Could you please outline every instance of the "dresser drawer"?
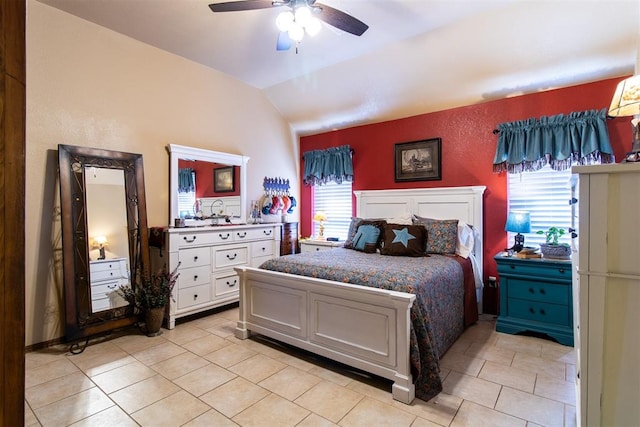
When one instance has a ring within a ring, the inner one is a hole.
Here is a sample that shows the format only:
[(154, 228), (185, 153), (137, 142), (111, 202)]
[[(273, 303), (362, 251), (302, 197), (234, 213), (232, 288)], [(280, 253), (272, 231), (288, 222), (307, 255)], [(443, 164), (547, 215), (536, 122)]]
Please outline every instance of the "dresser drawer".
[(210, 259), (211, 249), (208, 247), (202, 247), (198, 248), (180, 249), (179, 254), (180, 269), (202, 266), (206, 266), (210, 265)]
[(184, 232), (179, 234), (178, 239), (178, 248), (186, 248), (198, 246), (211, 244), (216, 242), (216, 237), (213, 232)]
[(233, 294), (237, 294), (239, 289), (239, 278), (237, 274), (232, 274), (227, 276), (216, 278), (215, 283), (215, 296), (218, 297)]
[(509, 298), (508, 303), (508, 308), (509, 316), (535, 321), (548, 324), (554, 324), (568, 327), (572, 325), (571, 314), (567, 306), (519, 299), (513, 298)]
[(234, 241), (259, 240), (257, 239), (269, 239), (273, 237), (275, 232), (273, 227), (266, 228), (262, 227), (260, 228), (250, 228), (239, 230), (234, 230), (233, 234)]
[(119, 287), (127, 284), (121, 280), (113, 280), (111, 281), (103, 282), (97, 285), (91, 286), (91, 298), (92, 312), (100, 311), (125, 306), (129, 303), (115, 291)]
[(244, 245), (245, 246), (238, 246), (219, 248), (214, 248), (214, 269), (218, 269), (228, 267), (239, 265), (247, 264), (248, 260), (248, 246)]
[(185, 289), (179, 289), (178, 292), (177, 308), (180, 310), (189, 307), (207, 303), (211, 300), (211, 285), (207, 284), (194, 287), (190, 287)]
[(209, 264), (204, 266), (189, 268), (180, 268), (179, 273), (178, 282), (177, 284), (179, 289), (206, 284), (210, 284), (210, 268)]
[(265, 241), (257, 241), (251, 243), (251, 258), (259, 257), (268, 256), (273, 254), (273, 240), (267, 240)]
[(111, 262), (90, 262), (90, 271), (92, 275), (99, 272), (112, 271), (120, 273), (121, 269), (121, 261), (115, 261)]
[(91, 271), (91, 275), (90, 278), (92, 283), (107, 280), (124, 278), (124, 276), (120, 269), (108, 269), (110, 270), (95, 271)]
[(555, 304), (562, 304), (566, 305), (572, 303), (571, 299), (570, 284), (565, 285), (548, 283), (515, 278), (509, 278), (508, 298), (516, 298)]
[(569, 282), (571, 281), (571, 263), (551, 263), (547, 262), (545, 263), (529, 260), (525, 262), (519, 262), (516, 260), (511, 260), (507, 262), (502, 262), (498, 264), (498, 271), (500, 275), (514, 275), (541, 278), (548, 278), (556, 280), (565, 280)]

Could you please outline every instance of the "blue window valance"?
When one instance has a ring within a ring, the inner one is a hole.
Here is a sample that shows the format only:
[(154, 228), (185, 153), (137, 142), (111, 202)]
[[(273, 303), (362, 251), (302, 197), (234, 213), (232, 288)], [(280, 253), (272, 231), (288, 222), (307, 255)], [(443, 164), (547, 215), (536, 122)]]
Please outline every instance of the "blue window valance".
[(321, 185), (332, 181), (339, 184), (345, 181), (353, 181), (353, 169), (351, 149), (349, 145), (346, 145), (338, 147), (334, 147), (323, 150), (314, 150), (303, 153), (304, 165), (304, 176), (303, 180), (306, 185)]
[(497, 128), (499, 134), (497, 147), (493, 163), (493, 172), (519, 173), (538, 170), (548, 163), (553, 170), (565, 170), (574, 164), (581, 165), (596, 163), (614, 163), (615, 159), (609, 139), (606, 123), (606, 109), (571, 113), (567, 115), (562, 114), (500, 124)]
[(190, 168), (180, 168), (178, 171), (178, 192), (194, 192), (195, 190), (194, 174), (194, 170)]

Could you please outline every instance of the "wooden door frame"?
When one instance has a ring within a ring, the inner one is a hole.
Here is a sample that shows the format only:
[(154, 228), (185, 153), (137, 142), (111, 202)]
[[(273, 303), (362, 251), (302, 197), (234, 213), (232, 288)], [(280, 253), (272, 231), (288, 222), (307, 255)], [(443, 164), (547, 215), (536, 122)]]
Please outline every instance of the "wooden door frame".
[(26, 23), (26, 0), (0, 0), (0, 169), (0, 253), (0, 358), (0, 425), (7, 426), (24, 425), (25, 347), (25, 225), (22, 213), (25, 209), (25, 173), (26, 55), (25, 39)]

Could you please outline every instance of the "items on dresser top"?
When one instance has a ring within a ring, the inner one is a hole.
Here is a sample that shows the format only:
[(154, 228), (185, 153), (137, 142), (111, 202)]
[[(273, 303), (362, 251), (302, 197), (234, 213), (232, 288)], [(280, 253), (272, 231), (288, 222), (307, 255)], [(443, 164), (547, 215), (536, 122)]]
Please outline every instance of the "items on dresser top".
[(280, 255), (281, 233), (282, 224), (239, 225), (216, 227), (184, 228), (174, 228), (164, 229), (164, 244), (159, 256), (153, 256), (154, 269), (165, 267), (171, 272), (180, 264), (178, 269), (179, 277), (174, 293), (175, 301), (170, 301), (168, 313), (168, 328), (173, 329), (176, 319), (232, 303), (237, 302), (239, 297), (239, 279), (233, 267), (244, 266), (257, 267), (265, 261)]
[(514, 334), (529, 331), (545, 334), (565, 345), (573, 345), (572, 277), (571, 261), (551, 260), (543, 258), (537, 258), (529, 259), (505, 256), (499, 253), (495, 258), (500, 279), (500, 314), (496, 326), (496, 331)]

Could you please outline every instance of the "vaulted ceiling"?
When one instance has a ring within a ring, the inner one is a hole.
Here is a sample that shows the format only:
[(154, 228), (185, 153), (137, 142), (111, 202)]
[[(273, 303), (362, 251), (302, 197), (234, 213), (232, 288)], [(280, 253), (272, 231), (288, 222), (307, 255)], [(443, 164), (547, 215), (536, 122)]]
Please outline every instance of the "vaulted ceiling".
[(296, 50), (276, 51), (277, 30), (275, 20), (282, 7), (236, 12), (213, 13), (208, 6), (217, 0), (39, 0), (44, 3), (133, 38), (220, 71), (260, 89), (298, 134), (308, 134), (360, 124), (382, 121), (634, 73), (640, 42), (640, 0), (320, 0), (324, 4), (350, 14), (370, 26), (360, 38), (325, 24), (317, 36), (304, 38)]

